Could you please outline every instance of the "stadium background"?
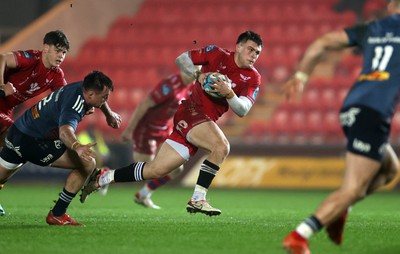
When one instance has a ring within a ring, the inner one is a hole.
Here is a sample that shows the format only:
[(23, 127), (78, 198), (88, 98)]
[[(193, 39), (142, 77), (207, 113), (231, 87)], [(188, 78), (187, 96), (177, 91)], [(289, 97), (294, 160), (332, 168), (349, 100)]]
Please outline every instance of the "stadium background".
[[(355, 49), (342, 53), (333, 53), (315, 70), (301, 102), (294, 104), (284, 103), (279, 94), (280, 85), (287, 79), (306, 46), (321, 33), (361, 22), (350, 6), (339, 8), (340, 2), (354, 2), (335, 0), (200, 0), (121, 0), (117, 1), (95, 0), (36, 1), (8, 0), (2, 2), (0, 33), (0, 52), (23, 49), (41, 49), (43, 35), (50, 30), (62, 29), (70, 39), (71, 47), (66, 60), (61, 66), (69, 83), (80, 80), (91, 70), (100, 69), (112, 78), (116, 88), (109, 101), (110, 106), (123, 117), (125, 127), (131, 113), (150, 88), (163, 77), (177, 70), (174, 61), (179, 54), (189, 49), (213, 44), (232, 49), (238, 34), (250, 28), (261, 35), (264, 41), (264, 49), (256, 65), (263, 78), (263, 85), (255, 105), (248, 116), (242, 119), (229, 112), (219, 122), (231, 143), (231, 153), (213, 184), (217, 187), (252, 188), (310, 188), (329, 189), (339, 186), (343, 172), (344, 139), (338, 123), (338, 109), (343, 98), (358, 73), (361, 59)], [(86, 117), (79, 127), (79, 132), (94, 128), (101, 133), (110, 149), (110, 155), (106, 162), (111, 167), (126, 165), (130, 162), (131, 146), (118, 141), (121, 130), (113, 130), (107, 126), (100, 113)], [(56, 170), (27, 164), (24, 169), (10, 181), (28, 181), (65, 180), (64, 175)], [(367, 0), (361, 10), (361, 18), (368, 21), (384, 14), (385, 0)], [(175, 184), (192, 185), (196, 178), (198, 165), (205, 153), (201, 152), (187, 164), (185, 174), (174, 181)], [(393, 121), (391, 140), (397, 152), (400, 135), (400, 115), (396, 114)], [(17, 116), (36, 101), (30, 101), (14, 111)], [(397, 180), (389, 188), (397, 187)]]

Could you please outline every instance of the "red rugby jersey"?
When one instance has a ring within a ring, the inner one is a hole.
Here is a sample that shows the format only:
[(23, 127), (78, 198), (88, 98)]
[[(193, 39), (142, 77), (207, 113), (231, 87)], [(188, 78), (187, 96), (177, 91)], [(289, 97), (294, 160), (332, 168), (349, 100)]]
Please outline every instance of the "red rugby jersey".
[(28, 50), (24, 51), (17, 51), (13, 52), (17, 63), (17, 68), (9, 69), (5, 70), (4, 83), (11, 82), (17, 90), (13, 95), (0, 99), (0, 111), (3, 113), (7, 113), (13, 109), (16, 106), (48, 90), (54, 91), (66, 85), (67, 83), (64, 77), (63, 71), (58, 67), (47, 69), (42, 62), (42, 51), (34, 50)]
[[(227, 75), (230, 80), (232, 80), (232, 88), (238, 97), (244, 96), (251, 100), (254, 104), (261, 84), (261, 77), (257, 70), (254, 67), (250, 68), (239, 68), (234, 61), (234, 52), (214, 46), (209, 46), (199, 49), (190, 50), (189, 54), (192, 60), (195, 65), (203, 65), (201, 70), (203, 73), (210, 72), (218, 72), (222, 74)], [(229, 104), (225, 98), (217, 98), (207, 95), (202, 88), (200, 83), (196, 82), (192, 88), (192, 92), (190, 99), (208, 115), (211, 119), (215, 121), (226, 112), (229, 110)]]

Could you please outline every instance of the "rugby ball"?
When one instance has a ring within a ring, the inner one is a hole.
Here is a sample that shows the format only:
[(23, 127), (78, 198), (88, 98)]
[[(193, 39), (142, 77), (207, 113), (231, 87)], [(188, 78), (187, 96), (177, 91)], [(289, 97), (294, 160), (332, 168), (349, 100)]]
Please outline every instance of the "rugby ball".
[(214, 88), (209, 85), (216, 83), (212, 80), (218, 79), (218, 78), (224, 81), (226, 81), (226, 76), (217, 72), (216, 72), (208, 75), (207, 76), (204, 81), (203, 86), (203, 90), (209, 95), (216, 98), (224, 98), (225, 96), (219, 93), (213, 92)]

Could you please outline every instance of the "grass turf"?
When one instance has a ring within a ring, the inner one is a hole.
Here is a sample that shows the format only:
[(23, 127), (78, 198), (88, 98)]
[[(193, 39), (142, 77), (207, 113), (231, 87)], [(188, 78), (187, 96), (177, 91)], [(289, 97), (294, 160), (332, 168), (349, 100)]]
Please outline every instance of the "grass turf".
[[(300, 191), (217, 189), (211, 189), (208, 195), (211, 204), (222, 210), (222, 216), (210, 217), (200, 214), (188, 214), (185, 209), (186, 201), (191, 197), (192, 189), (166, 187), (154, 193), (153, 200), (163, 208), (159, 210), (146, 209), (133, 203), (132, 198), (139, 185), (130, 186), (126, 185), (113, 186), (106, 197), (94, 194), (84, 204), (80, 204), (77, 197), (71, 204), (68, 213), (78, 221), (84, 223), (87, 227), (60, 227), (48, 226), (45, 222), (45, 217), (57, 197), (62, 185), (24, 185), (9, 183), (4, 190), (0, 191), (0, 202), (8, 213), (0, 218), (0, 251), (7, 254), (16, 253), (83, 253), (87, 254), (112, 253), (149, 253), (178, 254), (182, 253), (205, 254), (211, 253), (226, 254), (262, 253), (269, 254), (285, 253), (281, 248), (281, 243), (286, 234), (292, 230), (304, 219), (310, 215), (329, 192), (325, 191)], [(336, 246), (328, 240), (325, 232), (321, 232), (311, 239), (310, 246), (312, 253), (391, 254), (400, 253), (400, 204), (397, 192), (381, 192), (370, 197), (353, 207), (349, 217), (342, 246)]]

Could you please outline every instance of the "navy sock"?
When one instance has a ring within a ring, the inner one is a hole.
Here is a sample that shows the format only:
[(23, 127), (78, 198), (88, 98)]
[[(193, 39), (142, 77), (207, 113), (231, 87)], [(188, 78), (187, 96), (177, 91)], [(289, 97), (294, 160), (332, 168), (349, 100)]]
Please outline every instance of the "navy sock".
[(313, 232), (317, 232), (321, 230), (323, 226), (319, 220), (313, 215), (311, 216), (307, 219), (305, 221), (306, 224), (310, 226), (313, 231)]
[(66, 211), (69, 205), (72, 200), (76, 195), (67, 191), (64, 187), (63, 190), (60, 194), (59, 198), (56, 203), (52, 210), (53, 215), (56, 216), (60, 216), (67, 212)]

